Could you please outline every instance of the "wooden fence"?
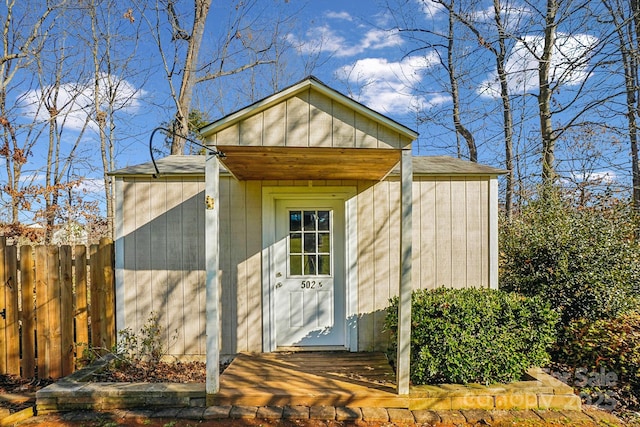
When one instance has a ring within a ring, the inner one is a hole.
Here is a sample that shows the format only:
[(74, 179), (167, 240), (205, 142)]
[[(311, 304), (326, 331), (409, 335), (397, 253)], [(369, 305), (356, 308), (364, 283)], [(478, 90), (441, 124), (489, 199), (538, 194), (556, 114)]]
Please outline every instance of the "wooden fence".
[(99, 245), (83, 246), (15, 246), (6, 244), (6, 238), (0, 235), (0, 374), (20, 375), (25, 378), (59, 378), (72, 373), (83, 355), (84, 349), (93, 348), (109, 349), (115, 342), (114, 291), (114, 267), (113, 244), (110, 239), (102, 239)]

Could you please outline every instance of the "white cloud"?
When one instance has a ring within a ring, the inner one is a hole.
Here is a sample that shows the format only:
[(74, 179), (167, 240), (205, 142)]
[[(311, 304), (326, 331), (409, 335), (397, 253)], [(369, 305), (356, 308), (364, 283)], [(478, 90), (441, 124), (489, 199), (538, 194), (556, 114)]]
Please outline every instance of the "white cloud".
[[(532, 9), (526, 5), (508, 4), (501, 4), (501, 13), (500, 13), (502, 24), (507, 31), (517, 33), (523, 20), (533, 15)], [(475, 11), (471, 11), (467, 14), (468, 18), (471, 22), (485, 23), (492, 27), (493, 31), (495, 31), (495, 10), (493, 6), (489, 6), (483, 9)]]
[[(93, 96), (93, 82), (90, 83), (67, 83), (61, 85), (56, 96), (55, 107), (59, 110), (57, 117), (58, 124), (76, 130), (81, 130), (88, 118), (95, 119)], [(135, 113), (141, 106), (141, 99), (145, 96), (145, 92), (127, 81), (116, 76), (102, 73), (99, 80), (99, 95), (101, 108), (106, 108), (109, 104), (116, 110), (123, 110), (129, 113)], [(50, 117), (46, 104), (42, 104), (44, 98), (50, 104), (53, 97), (53, 86), (49, 86), (29, 91), (22, 96), (22, 108), (27, 116), (42, 121), (47, 121)], [(95, 122), (89, 121), (89, 127), (95, 128)]]
[(83, 178), (77, 186), (77, 190), (86, 193), (97, 193), (102, 194), (104, 191), (104, 180), (99, 178)]
[(421, 10), (427, 17), (432, 18), (447, 9), (444, 6), (438, 3), (431, 0), (416, 0)]
[(27, 172), (29, 173), (24, 173), (20, 175), (20, 180), (21, 185), (31, 185), (35, 183), (41, 183), (45, 182), (47, 176), (43, 173), (33, 172)]
[(364, 35), (358, 40), (354, 42), (350, 42), (344, 37), (340, 35), (327, 25), (310, 28), (305, 34), (304, 39), (299, 39), (291, 33), (286, 37), (290, 43), (298, 48), (301, 53), (305, 54), (326, 52), (339, 57), (349, 57), (357, 55), (369, 50), (377, 50), (401, 45), (403, 41), (397, 30), (387, 30), (373, 29), (366, 31)]
[(618, 178), (616, 172), (612, 171), (604, 171), (600, 172), (570, 172), (571, 180), (564, 179), (565, 182), (588, 182), (600, 184), (612, 184), (617, 182)]
[[(598, 39), (593, 36), (585, 34), (571, 35), (558, 33), (552, 54), (551, 73), (551, 81), (556, 84), (573, 85), (581, 84), (587, 77), (587, 69), (589, 58), (589, 54)], [(508, 76), (508, 86), (511, 94), (521, 94), (537, 90), (539, 86), (538, 81), (538, 58), (542, 53), (544, 38), (540, 36), (525, 36), (522, 40), (517, 42), (511, 51), (505, 66)], [(499, 97), (499, 82), (495, 70), (479, 87), (478, 92), (482, 95), (492, 97)]]
[(353, 20), (351, 16), (348, 12), (345, 11), (341, 12), (330, 11), (324, 14), (327, 18), (339, 20), (351, 21)]
[[(384, 58), (367, 58), (359, 60), (352, 64), (341, 67), (336, 72), (338, 78), (347, 81), (351, 84), (360, 88), (358, 100), (374, 110), (389, 113), (405, 113), (417, 105), (426, 105), (431, 103), (425, 98), (416, 98), (413, 93), (415, 88), (422, 80), (424, 70), (432, 65), (436, 59), (432, 56), (410, 56), (399, 62), (391, 62)], [(436, 102), (442, 102), (439, 98)]]

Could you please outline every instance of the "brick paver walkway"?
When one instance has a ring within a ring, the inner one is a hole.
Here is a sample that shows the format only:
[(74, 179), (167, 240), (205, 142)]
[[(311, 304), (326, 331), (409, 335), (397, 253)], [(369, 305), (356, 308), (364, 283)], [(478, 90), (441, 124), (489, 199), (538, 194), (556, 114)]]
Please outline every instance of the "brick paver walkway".
[(241, 406), (213, 406), (209, 407), (194, 407), (179, 409), (152, 410), (148, 409), (114, 410), (106, 412), (76, 411), (38, 416), (22, 422), (21, 426), (47, 425), (47, 419), (56, 419), (73, 423), (87, 421), (135, 419), (163, 419), (199, 421), (204, 426), (207, 421), (242, 420), (295, 420), (297, 425), (304, 426), (305, 422), (312, 423), (319, 420), (338, 422), (330, 425), (353, 425), (358, 422), (367, 425), (472, 426), (476, 425), (577, 426), (624, 426), (640, 424), (625, 424), (622, 420), (607, 412), (589, 409), (579, 411), (525, 410), (521, 411), (479, 410), (440, 411), (374, 408), (346, 407), (267, 406), (263, 407)]

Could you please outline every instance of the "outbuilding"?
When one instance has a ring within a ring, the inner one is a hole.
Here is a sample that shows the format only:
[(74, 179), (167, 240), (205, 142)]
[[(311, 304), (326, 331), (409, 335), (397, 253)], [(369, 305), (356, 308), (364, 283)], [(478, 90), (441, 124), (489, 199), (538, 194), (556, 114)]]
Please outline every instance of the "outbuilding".
[[(390, 297), (401, 295), (401, 339), (408, 340), (411, 289), (440, 287), (497, 287), (498, 261), (498, 177), (502, 170), (449, 157), (413, 156), (412, 145), (418, 133), (334, 90), (311, 77), (204, 127), (201, 132), (210, 147), (204, 155), (172, 156), (111, 172), (116, 182), (116, 328), (138, 331), (153, 311), (158, 317), (169, 354), (181, 358), (206, 358), (208, 365), (207, 393), (217, 391), (217, 360), (242, 352), (270, 352), (286, 350), (314, 350), (379, 351), (387, 349), (389, 336), (382, 326)], [(398, 391), (408, 390), (408, 350), (398, 358)]]

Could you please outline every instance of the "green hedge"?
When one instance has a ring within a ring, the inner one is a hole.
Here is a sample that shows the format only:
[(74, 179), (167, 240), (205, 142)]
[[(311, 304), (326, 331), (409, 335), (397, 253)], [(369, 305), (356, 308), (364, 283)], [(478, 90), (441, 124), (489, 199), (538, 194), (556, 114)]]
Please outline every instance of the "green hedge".
[(555, 350), (557, 359), (561, 360), (564, 364), (590, 372), (605, 373), (607, 381), (618, 382), (620, 386), (625, 387), (635, 396), (636, 406), (640, 399), (640, 311), (634, 311), (611, 319), (590, 321), (583, 319), (572, 322), (566, 329), (566, 333), (562, 334), (564, 339), (558, 343)]
[[(511, 293), (495, 290), (469, 288), (460, 290), (440, 288), (435, 290), (417, 290), (412, 295), (411, 378), (413, 384), (457, 383), (484, 383), (507, 382), (519, 379), (528, 367), (545, 365), (549, 359), (547, 349), (555, 340), (557, 313), (539, 297), (527, 298)], [(386, 328), (391, 332), (393, 344), (388, 355), (393, 359), (397, 350), (397, 323), (398, 297), (392, 299), (385, 321)]]
[(560, 332), (574, 320), (585, 318), (591, 320), (613, 318), (638, 306), (638, 297), (640, 293), (640, 244), (635, 236), (640, 227), (639, 216), (635, 214), (631, 205), (615, 200), (603, 200), (599, 205), (587, 207), (576, 207), (558, 193), (549, 189), (541, 198), (531, 201), (510, 220), (504, 218), (500, 226), (500, 289), (517, 292), (527, 296), (540, 295), (549, 301), (561, 313)]

